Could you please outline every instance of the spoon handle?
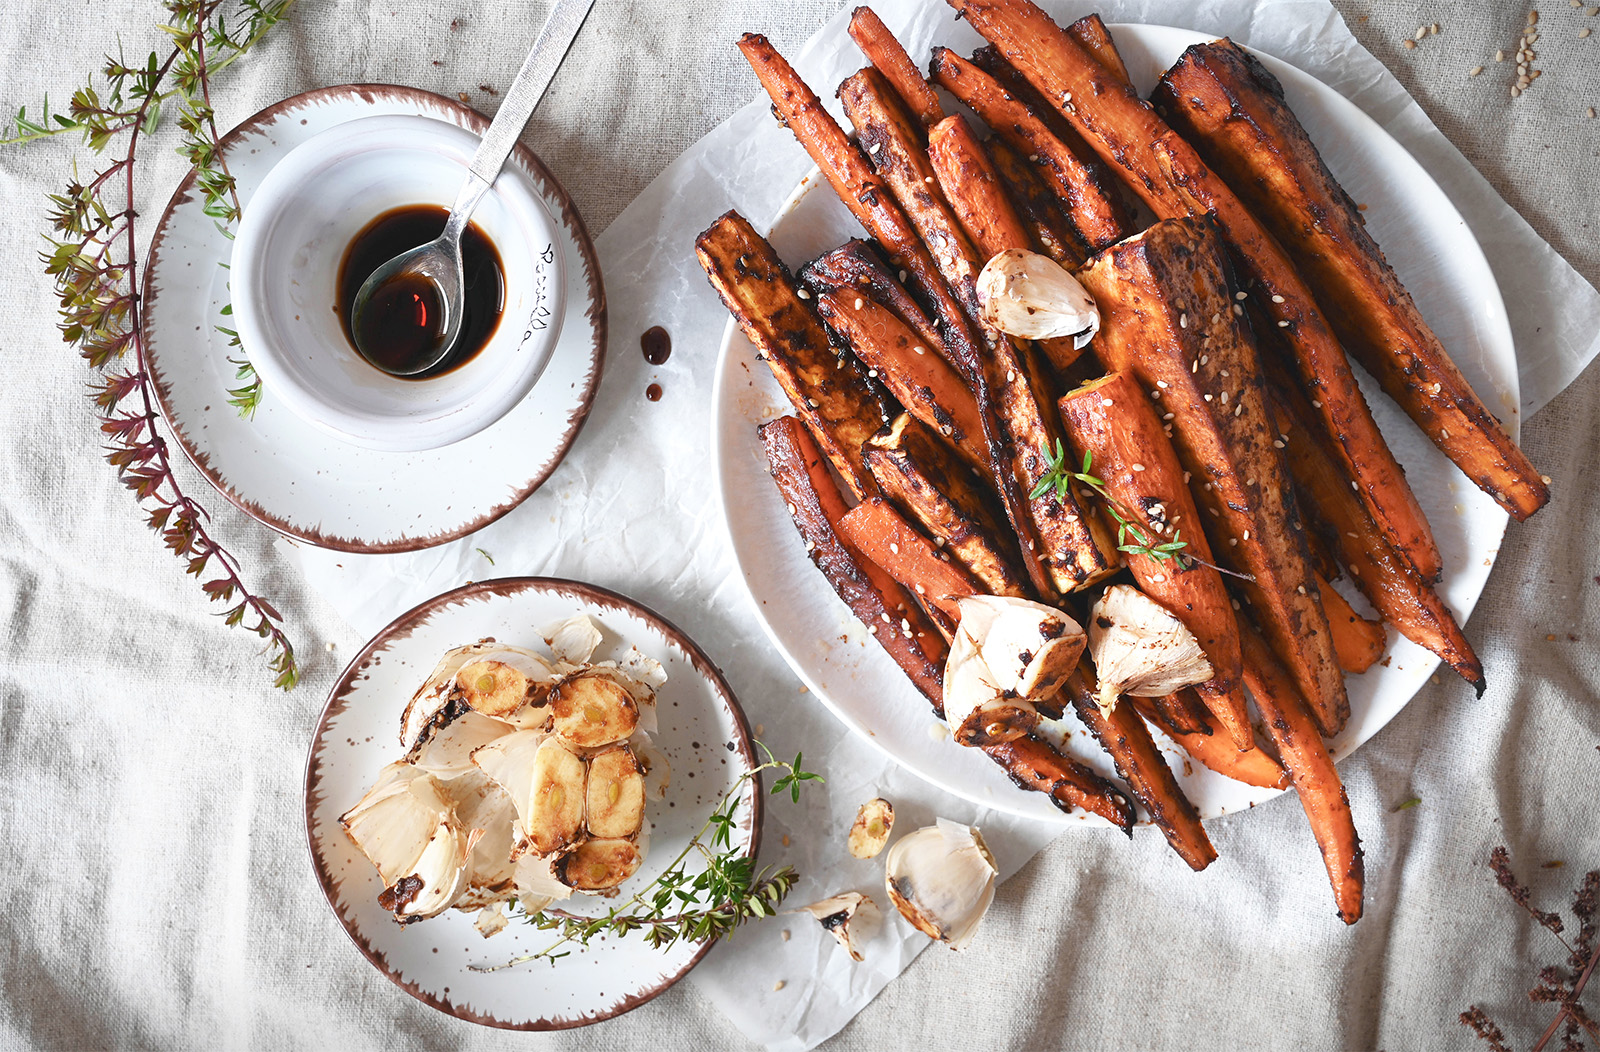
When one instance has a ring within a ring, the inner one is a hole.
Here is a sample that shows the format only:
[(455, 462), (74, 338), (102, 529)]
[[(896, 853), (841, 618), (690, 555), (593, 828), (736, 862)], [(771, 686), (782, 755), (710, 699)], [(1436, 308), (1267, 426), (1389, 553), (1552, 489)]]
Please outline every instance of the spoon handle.
[(544, 94), (593, 5), (594, 0), (557, 0), (476, 152), (470, 168), (471, 173), (486, 184), (493, 183), (529, 118)]

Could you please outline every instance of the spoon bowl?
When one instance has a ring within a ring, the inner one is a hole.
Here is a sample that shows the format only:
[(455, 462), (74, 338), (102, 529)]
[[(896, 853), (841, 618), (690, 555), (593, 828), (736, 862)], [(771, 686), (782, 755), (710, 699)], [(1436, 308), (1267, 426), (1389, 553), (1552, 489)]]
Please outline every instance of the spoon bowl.
[[(434, 367), (451, 352), (461, 330), (464, 275), (459, 240), (447, 244), (442, 237), (391, 258), (364, 281), (356, 296), (351, 311), (351, 330), (358, 351), (373, 365), (391, 375), (403, 377), (419, 375)], [(392, 336), (398, 331), (403, 342), (418, 346), (382, 347), (374, 337), (380, 330)], [(396, 317), (409, 324), (395, 323)]]

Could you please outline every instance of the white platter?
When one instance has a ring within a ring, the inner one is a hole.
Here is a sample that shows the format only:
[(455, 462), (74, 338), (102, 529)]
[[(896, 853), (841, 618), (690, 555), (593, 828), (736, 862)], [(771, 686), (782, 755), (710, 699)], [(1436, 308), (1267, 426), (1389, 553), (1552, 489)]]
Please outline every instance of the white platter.
[[(144, 289), (143, 340), (162, 415), (190, 461), (234, 505), (280, 533), (327, 549), (377, 553), (413, 551), (463, 537), (504, 515), (537, 489), (557, 467), (580, 430), (597, 393), (606, 341), (606, 301), (594, 249), (571, 198), (531, 151), (519, 144), (499, 178), (518, 181), (541, 200), (554, 220), (555, 241), (533, 249), (561, 262), (568, 290), (563, 325), (548, 365), (531, 393), (492, 426), (449, 446), (414, 453), (366, 449), (323, 432), (290, 411), (268, 385), (254, 418), (242, 419), (226, 399), (238, 384), (231, 358), (244, 358), (217, 329), (229, 299), (226, 268), (233, 245), (204, 211), (191, 174), (176, 190), (159, 222), (148, 257)], [(268, 171), (297, 145), (337, 125), (377, 115), (402, 114), (432, 118), (481, 135), (490, 122), (463, 104), (425, 91), (392, 85), (356, 84), (317, 89), (281, 101), (242, 122), (221, 141), (244, 208)], [(396, 203), (364, 200), (351, 203), (351, 210), (373, 216)], [(525, 319), (506, 316), (501, 325), (522, 326)], [(498, 241), (508, 236), (490, 227), (485, 231)]]
[[(713, 396), (712, 443), (725, 523), (745, 586), (774, 645), (801, 679), (841, 721), (897, 762), (944, 790), (997, 810), (1072, 825), (1103, 820), (1081, 813), (1065, 816), (1039, 794), (1021, 792), (984, 756), (937, 736), (929, 705), (838, 599), (810, 561), (769, 474), (755, 427), (789, 410), (783, 394), (738, 327), (730, 321), (724, 337)], [(1287, 100), (1352, 198), (1362, 204), (1369, 229), (1484, 403), (1503, 414), (1513, 438), (1518, 434), (1518, 377), (1513, 342), (1500, 293), (1480, 247), (1447, 197), (1413, 158), (1364, 112), (1333, 90), (1285, 62), (1255, 53), (1282, 82)], [(1437, 451), (1394, 404), (1357, 370), (1376, 419), (1403, 466), (1435, 533), (1445, 562), (1440, 594), (1464, 623), (1479, 598), (1499, 548), (1508, 516)], [(1335, 758), (1346, 756), (1391, 721), (1440, 664), (1437, 656), (1391, 632), (1388, 652), (1368, 673), (1347, 677), (1353, 717), (1329, 746)], [(780, 211), (769, 236), (791, 268), (864, 232), (814, 170)], [(1113, 33), (1139, 91), (1147, 93), (1185, 48), (1213, 37), (1168, 26), (1115, 25)], [(1190, 762), (1160, 734), (1156, 735), (1187, 794), (1205, 819), (1246, 809), (1280, 792), (1243, 785)], [(1073, 754), (1112, 775), (1110, 759), (1070, 715), (1053, 728)], [(1347, 589), (1358, 609), (1371, 609)]]
[[(382, 766), (401, 757), (398, 734), (403, 707), (446, 649), (486, 637), (543, 650), (541, 631), (581, 612), (598, 621), (605, 636), (595, 660), (618, 658), (632, 645), (663, 664), (669, 677), (657, 696), (659, 731), (652, 737), (668, 758), (672, 774), (665, 800), (650, 802), (651, 847), (642, 869), (619, 888), (624, 899), (650, 884), (685, 847), (732, 784), (755, 764), (752, 739), (742, 711), (714, 663), (674, 625), (622, 596), (596, 586), (552, 578), (508, 578), (470, 584), (420, 604), (378, 633), (347, 667), (331, 693), (313, 738), (306, 771), (305, 814), (313, 866), (329, 905), (362, 955), (400, 987), (426, 1004), (465, 1020), (506, 1029), (553, 1030), (585, 1025), (628, 1011), (658, 995), (688, 972), (711, 947), (684, 942), (663, 950), (651, 950), (637, 933), (623, 939), (605, 936), (584, 948), (569, 944), (570, 957), (485, 973), (472, 971), (549, 947), (554, 936), (515, 919), (500, 933), (486, 940), (474, 927), (472, 914), (455, 911), (402, 927), (376, 903), (382, 887), (375, 870), (346, 837), (338, 817), (364, 795)], [(731, 843), (735, 850), (753, 856), (759, 847), (762, 803), (759, 779), (742, 788)], [(616, 901), (579, 895), (563, 905), (571, 913), (597, 914)]]

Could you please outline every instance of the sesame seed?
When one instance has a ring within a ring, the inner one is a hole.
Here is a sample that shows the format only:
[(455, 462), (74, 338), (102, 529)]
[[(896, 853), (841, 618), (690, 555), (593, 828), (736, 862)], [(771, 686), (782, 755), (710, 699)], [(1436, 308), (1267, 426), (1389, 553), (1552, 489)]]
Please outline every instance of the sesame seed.
[(1039, 162), (1039, 155), (1036, 153), (1028, 155), (1028, 160), (1031, 162)]
[(882, 149), (882, 144), (877, 142), (876, 142), (869, 145), (869, 152), (874, 154), (878, 152)]
[(1191, 373), (1197, 373), (1200, 364), (1198, 360), (1197, 360), (1191, 364)]
[(926, 591), (925, 587), (920, 583), (915, 585), (916, 592), (920, 595), (925, 595)]
[(1068, 92), (1063, 94), (1062, 101), (1062, 105), (1070, 104), (1072, 100), (1072, 96), (1070, 92)]
[(861, 298), (856, 298), (854, 302), (854, 308), (858, 310), (862, 309), (864, 305), (864, 300)]
[(1167, 389), (1169, 385), (1164, 381), (1159, 381), (1158, 379), (1156, 386), (1161, 389)]
[(925, 349), (919, 346), (914, 348), (915, 352), (919, 355), (925, 354)]
[(1236, 546), (1238, 543), (1238, 538), (1229, 538), (1229, 546)]
[(1540, 476), (1542, 482), (1546, 485), (1551, 484), (1552, 480), (1550, 476), (1544, 475)]
[(1413, 39), (1408, 39), (1403, 42), (1403, 47), (1409, 50), (1416, 48), (1416, 43)]
[(1510, 94), (1512, 98), (1519, 97), (1522, 91), (1521, 87), (1517, 85), (1512, 85), (1510, 89)]
[(882, 612), (880, 615), (881, 619), (884, 623), (892, 623), (889, 614), (886, 612)]
[(1230, 602), (1233, 609), (1237, 611), (1241, 609), (1240, 604), (1237, 599), (1231, 599)]
[(1163, 414), (1162, 420), (1173, 420), (1176, 414), (1169, 412), (1165, 414)]
[(1213, 400), (1213, 396), (1208, 393), (1203, 396), (1205, 401), (1209, 402)]
[(1146, 466), (1141, 463), (1134, 463), (1130, 465), (1132, 471), (1138, 472), (1142, 472), (1146, 470)]
[(1226, 405), (1229, 399), (1229, 395), (1227, 391), (1223, 391), (1220, 396), (1220, 402)]
[(1154, 583), (1160, 583), (1166, 581), (1166, 576), (1163, 574), (1156, 574), (1151, 576), (1150, 580)]
[(1587, 26), (1579, 31), (1578, 36), (1581, 39), (1589, 37), (1593, 30)]
[(773, 988), (774, 991), (781, 991), (785, 987), (786, 983), (782, 980), (779, 980), (774, 983)]
[(1213, 517), (1220, 517), (1220, 511), (1215, 507), (1211, 507), (1207, 509)]
[(1481, 64), (1472, 68), (1469, 72), (1469, 77), (1477, 77), (1484, 71), (1484, 67)]
[(1230, 376), (1229, 370), (1223, 369), (1219, 371), (1219, 375), (1224, 378), (1226, 378)]
[(1277, 322), (1277, 326), (1281, 328), (1289, 326), (1290, 322), (1286, 319), (1281, 319)]
[(810, 292), (804, 288), (798, 288), (796, 291), (798, 297), (803, 300), (807, 300), (811, 298)]
[(1200, 364), (1204, 365), (1208, 364), (1209, 360), (1209, 355), (1202, 355), (1199, 360)]
[(1187, 327), (1187, 313), (1182, 313), (1179, 320), (1180, 328), (1185, 330)]
[(908, 275), (906, 270), (902, 269), (898, 271), (898, 276), (900, 281), (903, 282), (906, 280)]
[(1440, 437), (1444, 439), (1448, 439), (1450, 434), (1448, 429), (1442, 428), (1440, 430)]
[(878, 627), (876, 624), (868, 626), (868, 631), (869, 635), (876, 635), (878, 631)]
[(1006, 378), (1007, 382), (1010, 383), (1015, 382), (1016, 374), (1014, 370), (1008, 370)]
[(1102, 398), (1102, 405), (1108, 407), (1114, 405), (1114, 401), (1110, 398)]
[(1235, 315), (1241, 317), (1244, 315), (1244, 311), (1241, 305), (1236, 303), (1231, 307)]
[(1420, 41), (1421, 40), (1428, 35), (1428, 27), (1424, 25), (1419, 27), (1414, 34), (1414, 40)]
[(818, 408), (819, 404), (815, 398), (807, 398), (807, 402), (809, 406), (813, 408)]
[(1297, 593), (1301, 595), (1307, 595), (1306, 588), (1302, 585), (1298, 585), (1296, 589)]
[(1285, 302), (1284, 297), (1280, 295), (1275, 294), (1271, 297), (1271, 301), (1276, 304), (1280, 304)]
[(1246, 529), (1243, 533), (1243, 538), (1246, 542), (1250, 539), (1250, 531)]
[(899, 549), (898, 544), (894, 542), (890, 542), (889, 546), (892, 554), (899, 554)]
[(909, 634), (910, 630), (910, 624), (908, 619), (902, 618), (900, 623), (903, 631)]
[(1238, 301), (1242, 301), (1248, 298), (1248, 293), (1244, 291), (1237, 291), (1234, 298)]
[(1359, 488), (1356, 482), (1353, 479), (1350, 483), (1352, 490), (1359, 491)]
[(1494, 61), (1498, 63), (1505, 61), (1505, 54), (1504, 50), (1497, 50), (1495, 54)]
[(1244, 407), (1242, 401), (1237, 404), (1234, 412), (1234, 416), (1237, 417), (1241, 414)]
[(1281, 449), (1285, 448), (1285, 444), (1280, 440), (1274, 440), (1273, 444), (1274, 448)]
[(868, 374), (869, 378), (877, 378), (879, 374), (876, 369), (869, 369)]

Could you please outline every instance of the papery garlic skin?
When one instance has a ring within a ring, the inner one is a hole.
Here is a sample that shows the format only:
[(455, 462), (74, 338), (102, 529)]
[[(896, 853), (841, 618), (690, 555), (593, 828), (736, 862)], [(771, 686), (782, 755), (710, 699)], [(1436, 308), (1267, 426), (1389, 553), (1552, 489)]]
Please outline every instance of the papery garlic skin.
[(941, 818), (933, 826), (923, 827), (901, 838), (891, 847), (885, 862), (885, 882), (889, 896), (901, 914), (920, 931), (958, 951), (968, 946), (993, 898), (998, 867), (977, 829)]
[(1097, 702), (1103, 713), (1109, 715), (1121, 694), (1143, 697), (1161, 697), (1214, 678), (1214, 670), (1196, 638), (1178, 618), (1137, 588), (1119, 583), (1106, 589), (1091, 611), (1088, 649), (1096, 670), (1099, 686)]
[(385, 889), (379, 897), (380, 904), (404, 922), (436, 915), (449, 907), (465, 888), (468, 858), (477, 838), (459, 824), (455, 809), (435, 776), (405, 763), (388, 764), (369, 793), (339, 819), (351, 839), (373, 864)]
[(1100, 328), (1100, 314), (1093, 298), (1069, 271), (1047, 256), (1020, 249), (1006, 249), (989, 260), (978, 275), (976, 287), (983, 320), (1008, 335), (1031, 340), (1073, 337), (1076, 348), (1084, 347)]
[(881, 924), (882, 915), (876, 904), (870, 897), (858, 892), (845, 892), (789, 912), (807, 913), (814, 917), (856, 963), (864, 960), (859, 945), (870, 940)]
[(986, 595), (961, 598), (957, 603), (960, 619), (945, 666), (943, 681), (944, 712), (953, 737), (963, 745), (981, 746), (1014, 740), (1031, 732), (1041, 720), (1034, 703), (1054, 697), (1074, 669), (1087, 640), (1077, 621), (1055, 608), (1021, 599)]

